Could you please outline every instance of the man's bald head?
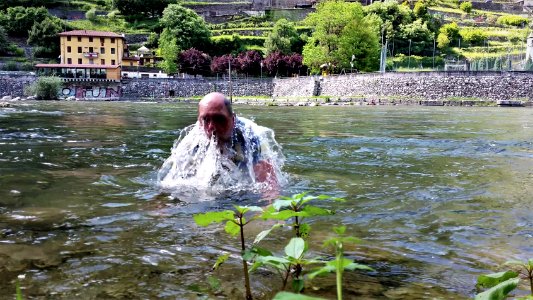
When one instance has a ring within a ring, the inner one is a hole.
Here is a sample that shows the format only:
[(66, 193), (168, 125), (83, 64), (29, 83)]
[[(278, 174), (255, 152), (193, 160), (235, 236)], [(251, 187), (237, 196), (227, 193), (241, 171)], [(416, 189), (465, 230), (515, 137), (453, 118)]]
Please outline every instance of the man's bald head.
[(199, 103), (198, 112), (198, 120), (209, 138), (214, 134), (220, 141), (228, 141), (231, 137), (234, 124), (234, 118), (231, 103), (223, 94), (216, 92), (205, 95)]

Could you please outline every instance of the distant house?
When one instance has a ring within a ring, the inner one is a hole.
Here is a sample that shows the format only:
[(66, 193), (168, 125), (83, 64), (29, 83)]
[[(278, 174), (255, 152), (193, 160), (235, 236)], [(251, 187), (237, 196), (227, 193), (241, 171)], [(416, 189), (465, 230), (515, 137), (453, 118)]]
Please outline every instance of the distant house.
[(121, 79), (121, 67), (124, 61), (133, 66), (137, 60), (133, 58), (131, 60), (127, 55), (127, 47), (124, 36), (112, 32), (108, 32), (88, 30), (75, 30), (60, 33), (60, 63), (56, 64), (36, 64), (38, 74), (45, 75), (56, 75), (65, 78), (69, 78), (73, 80), (113, 80), (117, 81)]

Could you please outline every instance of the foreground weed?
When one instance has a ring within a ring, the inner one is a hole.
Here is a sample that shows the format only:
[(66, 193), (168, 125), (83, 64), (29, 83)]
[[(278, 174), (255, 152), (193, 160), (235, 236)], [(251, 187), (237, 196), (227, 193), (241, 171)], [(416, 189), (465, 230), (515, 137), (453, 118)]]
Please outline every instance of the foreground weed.
[(514, 261), (507, 261), (504, 265), (510, 266), (512, 270), (484, 275), (479, 276), (477, 282), (477, 288), (487, 288), (487, 290), (475, 296), (475, 300), (501, 300), (506, 298), (508, 294), (518, 286), (521, 277), (529, 281), (531, 295), (519, 299), (529, 300), (533, 300), (533, 257), (526, 262)]

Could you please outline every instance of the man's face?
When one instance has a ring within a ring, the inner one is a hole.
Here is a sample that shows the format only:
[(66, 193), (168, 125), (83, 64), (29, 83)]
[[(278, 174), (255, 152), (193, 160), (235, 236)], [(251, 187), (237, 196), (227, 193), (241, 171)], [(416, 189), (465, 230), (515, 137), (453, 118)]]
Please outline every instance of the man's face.
[(198, 114), (198, 118), (200, 125), (204, 130), (208, 137), (211, 138), (214, 134), (220, 141), (228, 141), (231, 137), (232, 132), (234, 123), (234, 119), (232, 115), (227, 110), (223, 103), (224, 102), (220, 103), (216, 102), (210, 102), (205, 105), (200, 104)]

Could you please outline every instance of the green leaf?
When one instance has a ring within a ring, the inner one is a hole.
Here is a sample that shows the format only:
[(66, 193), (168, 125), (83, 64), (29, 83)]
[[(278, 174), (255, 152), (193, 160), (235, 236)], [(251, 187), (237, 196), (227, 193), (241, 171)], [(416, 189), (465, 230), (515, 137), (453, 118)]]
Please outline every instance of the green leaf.
[(282, 257), (272, 256), (259, 256), (258, 258), (257, 256), (257, 261), (259, 261), (265, 264), (268, 264), (272, 266), (278, 267), (283, 267), (289, 264), (291, 262), (287, 259)]
[(316, 216), (331, 215), (335, 213), (331, 210), (321, 208), (314, 206), (308, 205), (304, 207), (303, 212), (306, 212), (308, 215), (305, 216)]
[(344, 234), (346, 230), (346, 226), (341, 226), (337, 227), (333, 227), (334, 232), (339, 235), (343, 235)]
[(336, 270), (336, 266), (328, 264), (326, 264), (326, 265), (309, 274), (308, 275), (309, 279), (313, 279), (314, 277), (322, 275), (328, 273), (335, 272)]
[(518, 277), (518, 273), (517, 273), (513, 271), (504, 271), (506, 272), (501, 272), (478, 276), (477, 282), (477, 286), (479, 287), (486, 288), (490, 288), (494, 286), (511, 278), (513, 278)]
[(475, 300), (501, 300), (505, 299), (507, 294), (517, 287), (520, 278), (512, 278), (502, 282), (486, 291), (475, 296)]
[(212, 270), (215, 270), (228, 259), (230, 254), (228, 253), (227, 253), (218, 257), (217, 260), (214, 265), (213, 264)]
[(298, 293), (302, 291), (304, 287), (304, 280), (302, 279), (293, 279), (292, 283), (292, 287), (294, 292)]
[(235, 209), (241, 214), (244, 214), (249, 211), (256, 212), (261, 212), (264, 210), (260, 207), (258, 206), (240, 206), (234, 205)]
[(357, 264), (359, 263), (352, 262), (344, 267), (345, 270), (349, 270), (352, 271), (358, 269), (358, 270), (362, 270), (375, 271), (374, 269), (368, 266), (361, 264)]
[(273, 208), (278, 211), (283, 208), (289, 207), (292, 205), (293, 201), (292, 199), (286, 200), (277, 199), (272, 205)]
[(298, 294), (287, 292), (279, 292), (274, 296), (273, 300), (326, 300), (323, 298), (313, 297), (300, 294)]
[(231, 221), (227, 221), (227, 222), (224, 229), (226, 230), (224, 231), (233, 236), (235, 236), (240, 233), (240, 226), (236, 224), (233, 220), (229, 220)]
[(528, 261), (529, 269), (532, 270), (533, 268), (533, 258), (532, 258), (528, 259)]
[(258, 243), (267, 236), (269, 235), (272, 230), (284, 226), (281, 224), (275, 224), (269, 229), (263, 231), (258, 234), (255, 239), (253, 243), (253, 244), (257, 244)]
[(242, 257), (243, 257), (243, 259), (247, 261), (251, 261), (257, 256), (271, 256), (273, 255), (271, 251), (267, 250), (267, 249), (255, 246), (251, 246), (253, 247), (250, 249), (245, 250), (245, 251)]
[(309, 233), (311, 229), (311, 226), (309, 224), (305, 223), (301, 224), (300, 225), (300, 229), (299, 229), (301, 237), (305, 238), (309, 236)]
[(289, 243), (285, 248), (285, 252), (287, 256), (298, 259), (302, 256), (306, 248), (305, 241), (301, 238), (292, 238)]
[(194, 221), (200, 226), (207, 226), (212, 223), (217, 223), (228, 220), (233, 220), (234, 218), (234, 212), (229, 210), (225, 210), (227, 211), (215, 212), (209, 212), (201, 214), (197, 214), (193, 215)]
[(271, 212), (267, 212), (263, 213), (261, 217), (264, 219), (282, 220), (286, 220), (293, 217), (298, 215), (299, 214), (291, 210), (283, 210), (278, 212), (275, 211)]
[(249, 270), (249, 273), (251, 273), (260, 267), (264, 265), (265, 264), (261, 261), (255, 261), (252, 265)]

